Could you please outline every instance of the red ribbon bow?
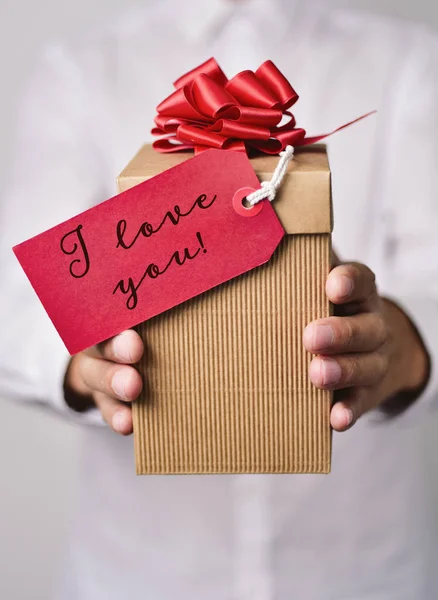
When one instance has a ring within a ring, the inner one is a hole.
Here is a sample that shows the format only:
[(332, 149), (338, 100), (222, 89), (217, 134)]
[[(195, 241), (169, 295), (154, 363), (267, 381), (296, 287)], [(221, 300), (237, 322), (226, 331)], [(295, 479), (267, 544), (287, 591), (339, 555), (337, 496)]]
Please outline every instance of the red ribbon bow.
[[(239, 73), (229, 81), (213, 57), (181, 77), (173, 85), (177, 89), (157, 106), (156, 126), (151, 130), (153, 135), (164, 136), (154, 142), (153, 146), (157, 151), (165, 153), (194, 149), (196, 153), (211, 148), (246, 151), (253, 149), (269, 154), (279, 154), (287, 145), (298, 146), (310, 145), (372, 114), (368, 114), (340, 127), (331, 133), (313, 137), (306, 137), (306, 130), (296, 127), (296, 120), (289, 110), (297, 101), (299, 97), (288, 81), (271, 60), (266, 61), (254, 72), (247, 70)], [(280, 124), (286, 117), (287, 123)]]

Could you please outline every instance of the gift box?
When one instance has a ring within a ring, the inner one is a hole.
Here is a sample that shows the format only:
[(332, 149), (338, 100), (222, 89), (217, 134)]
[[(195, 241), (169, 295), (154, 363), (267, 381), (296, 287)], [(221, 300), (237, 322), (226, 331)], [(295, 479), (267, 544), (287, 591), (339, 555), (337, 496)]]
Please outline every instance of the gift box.
[[(133, 406), (135, 457), (137, 474), (290, 473), (326, 473), (330, 472), (331, 450), (330, 410), (333, 394), (315, 388), (308, 379), (308, 368), (311, 358), (302, 345), (303, 329), (312, 320), (330, 315), (330, 306), (325, 293), (325, 282), (330, 269), (332, 218), (330, 171), (325, 146), (313, 146), (297, 150), (272, 206), (287, 233), (269, 262), (155, 317), (136, 327), (145, 344), (145, 354), (138, 367), (144, 381), (143, 393)], [(190, 153), (160, 154), (146, 144), (118, 177), (119, 192), (123, 192), (190, 158)], [(250, 161), (260, 181), (270, 181), (279, 157), (260, 155)]]
[(134, 326), (145, 343), (144, 357), (137, 366), (145, 384), (140, 398), (133, 405), (135, 455), (138, 474), (329, 473), (331, 459), (330, 392), (316, 389), (309, 381), (308, 368), (311, 358), (304, 350), (302, 336), (307, 323), (330, 315), (330, 305), (325, 294), (325, 282), (330, 269), (332, 224), (331, 177), (325, 147), (317, 143), (375, 113), (370, 112), (327, 133), (310, 136), (298, 125), (291, 109), (300, 98), (283, 73), (268, 59), (254, 72), (246, 69), (229, 79), (213, 57), (176, 79), (173, 92), (159, 104), (151, 132), (156, 138), (153, 144), (144, 146), (118, 177), (119, 194), (12, 248), (70, 354), (75, 354), (104, 341)]

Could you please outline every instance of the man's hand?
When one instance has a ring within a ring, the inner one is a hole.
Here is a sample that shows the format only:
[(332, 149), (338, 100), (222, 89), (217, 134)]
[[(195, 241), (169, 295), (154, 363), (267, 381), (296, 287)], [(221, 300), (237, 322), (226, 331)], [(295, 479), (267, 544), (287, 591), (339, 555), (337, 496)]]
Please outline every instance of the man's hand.
[[(318, 320), (308, 325), (304, 332), (304, 344), (307, 350), (317, 356), (311, 362), (309, 374), (312, 382), (319, 388), (337, 390), (337, 397), (331, 413), (331, 426), (338, 431), (345, 431), (365, 412), (406, 392), (414, 398), (426, 383), (429, 366), (429, 359), (423, 344), (409, 318), (394, 304), (378, 295), (373, 274), (365, 265), (353, 263), (336, 266), (327, 278), (326, 291), (329, 299), (337, 308), (338, 316)], [(118, 433), (125, 435), (132, 433), (132, 416), (129, 404), (138, 397), (142, 388), (142, 378), (132, 365), (139, 361), (144, 351), (142, 340), (136, 332), (130, 330), (76, 355), (71, 360), (65, 379), (65, 395), (67, 403), (74, 409), (82, 411), (96, 405), (106, 422)]]
[(83, 411), (95, 406), (99, 409), (104, 419), (112, 428), (115, 432), (125, 435), (132, 433), (132, 418), (131, 407), (127, 404), (135, 400), (140, 394), (142, 387), (142, 378), (133, 366), (129, 366), (139, 361), (143, 354), (143, 343), (139, 335), (134, 330), (128, 330), (105, 342), (73, 356), (67, 370), (64, 387), (66, 402), (73, 410)]
[(351, 427), (362, 414), (383, 403), (396, 400), (398, 395), (411, 392), (413, 400), (427, 381), (429, 360), (423, 344), (409, 318), (393, 303), (379, 296), (376, 287), (374, 274), (364, 265), (356, 263), (337, 265), (329, 274), (326, 285), (326, 292), (330, 301), (335, 305), (337, 316), (318, 320), (308, 325), (305, 330), (303, 339), (306, 350), (317, 356), (311, 362), (309, 372), (312, 383), (319, 388), (337, 390), (331, 413), (331, 426), (338, 431), (343, 431)]

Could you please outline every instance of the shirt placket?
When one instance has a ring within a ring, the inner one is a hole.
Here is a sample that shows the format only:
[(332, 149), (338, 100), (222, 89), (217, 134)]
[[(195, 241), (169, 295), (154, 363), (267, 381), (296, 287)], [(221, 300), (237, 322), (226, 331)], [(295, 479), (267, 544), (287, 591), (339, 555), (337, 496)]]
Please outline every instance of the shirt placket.
[(272, 561), (272, 529), (270, 503), (270, 477), (262, 475), (243, 475), (235, 477), (233, 481), (235, 502), (234, 503), (234, 526), (233, 531), (235, 536), (234, 543), (235, 554), (233, 563), (234, 567), (234, 600), (273, 600), (274, 596)]

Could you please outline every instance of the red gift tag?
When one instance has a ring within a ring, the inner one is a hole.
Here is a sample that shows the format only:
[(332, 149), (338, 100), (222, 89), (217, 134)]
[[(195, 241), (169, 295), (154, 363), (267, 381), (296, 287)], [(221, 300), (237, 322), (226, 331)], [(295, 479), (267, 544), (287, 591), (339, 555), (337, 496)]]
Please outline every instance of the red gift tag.
[(261, 186), (245, 153), (211, 149), (201, 154), (14, 247), (14, 251), (42, 303), (69, 351), (73, 354), (113, 336), (268, 261), (283, 237), (284, 231), (270, 203), (265, 201), (248, 210), (241, 205), (244, 195)]

